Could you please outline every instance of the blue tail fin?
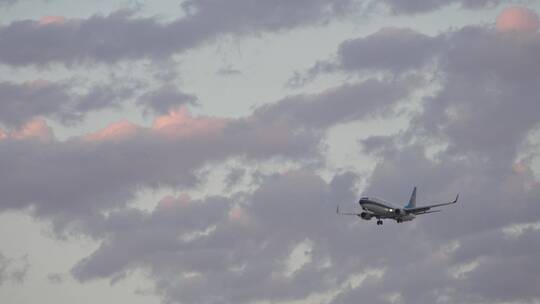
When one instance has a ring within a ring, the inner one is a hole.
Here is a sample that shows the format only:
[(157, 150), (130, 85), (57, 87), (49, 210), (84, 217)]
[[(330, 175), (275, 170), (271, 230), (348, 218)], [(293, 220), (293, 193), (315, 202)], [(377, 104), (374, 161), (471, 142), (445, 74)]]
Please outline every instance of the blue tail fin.
[(416, 206), (416, 192), (417, 190), (416, 186), (415, 186), (411, 195), (408, 205), (405, 206), (405, 208), (415, 208)]

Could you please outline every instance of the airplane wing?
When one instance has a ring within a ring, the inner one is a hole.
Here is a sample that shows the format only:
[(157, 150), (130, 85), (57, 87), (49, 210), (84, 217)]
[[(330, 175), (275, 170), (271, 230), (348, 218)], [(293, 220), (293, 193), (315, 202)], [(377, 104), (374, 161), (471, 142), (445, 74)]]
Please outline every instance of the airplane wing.
[(405, 209), (407, 213), (418, 214), (422, 214), (435, 212), (439, 212), (440, 210), (433, 211), (429, 211), (431, 208), (443, 206), (457, 203), (457, 202), (459, 198), (459, 193), (453, 201), (447, 203), (435, 204), (426, 206), (411, 208)]

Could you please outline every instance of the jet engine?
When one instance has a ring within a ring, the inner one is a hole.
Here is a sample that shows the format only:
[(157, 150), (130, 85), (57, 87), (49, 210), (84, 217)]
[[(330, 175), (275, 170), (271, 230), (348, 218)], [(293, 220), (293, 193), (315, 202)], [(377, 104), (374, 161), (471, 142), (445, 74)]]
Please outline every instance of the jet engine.
[(396, 208), (394, 211), (395, 214), (399, 216), (402, 215), (406, 214), (405, 213), (402, 209)]
[(371, 214), (366, 212), (362, 212), (361, 214), (360, 212), (360, 217), (365, 220), (369, 220), (374, 216)]

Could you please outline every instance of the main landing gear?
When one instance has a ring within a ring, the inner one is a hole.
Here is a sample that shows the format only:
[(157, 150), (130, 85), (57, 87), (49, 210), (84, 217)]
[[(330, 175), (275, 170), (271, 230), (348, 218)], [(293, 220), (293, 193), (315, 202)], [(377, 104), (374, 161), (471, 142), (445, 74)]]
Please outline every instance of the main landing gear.
[(378, 220), (377, 223), (377, 225), (383, 225), (383, 221), (382, 220)]

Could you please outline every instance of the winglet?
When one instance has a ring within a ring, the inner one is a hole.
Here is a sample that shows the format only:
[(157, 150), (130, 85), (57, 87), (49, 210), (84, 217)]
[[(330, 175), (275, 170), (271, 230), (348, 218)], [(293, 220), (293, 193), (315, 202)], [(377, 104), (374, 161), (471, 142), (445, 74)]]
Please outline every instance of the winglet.
[(336, 208), (336, 214), (339, 214), (339, 203)]
[(457, 202), (459, 198), (459, 194), (458, 193), (454, 201), (450, 202), (452, 203), (456, 203)]

